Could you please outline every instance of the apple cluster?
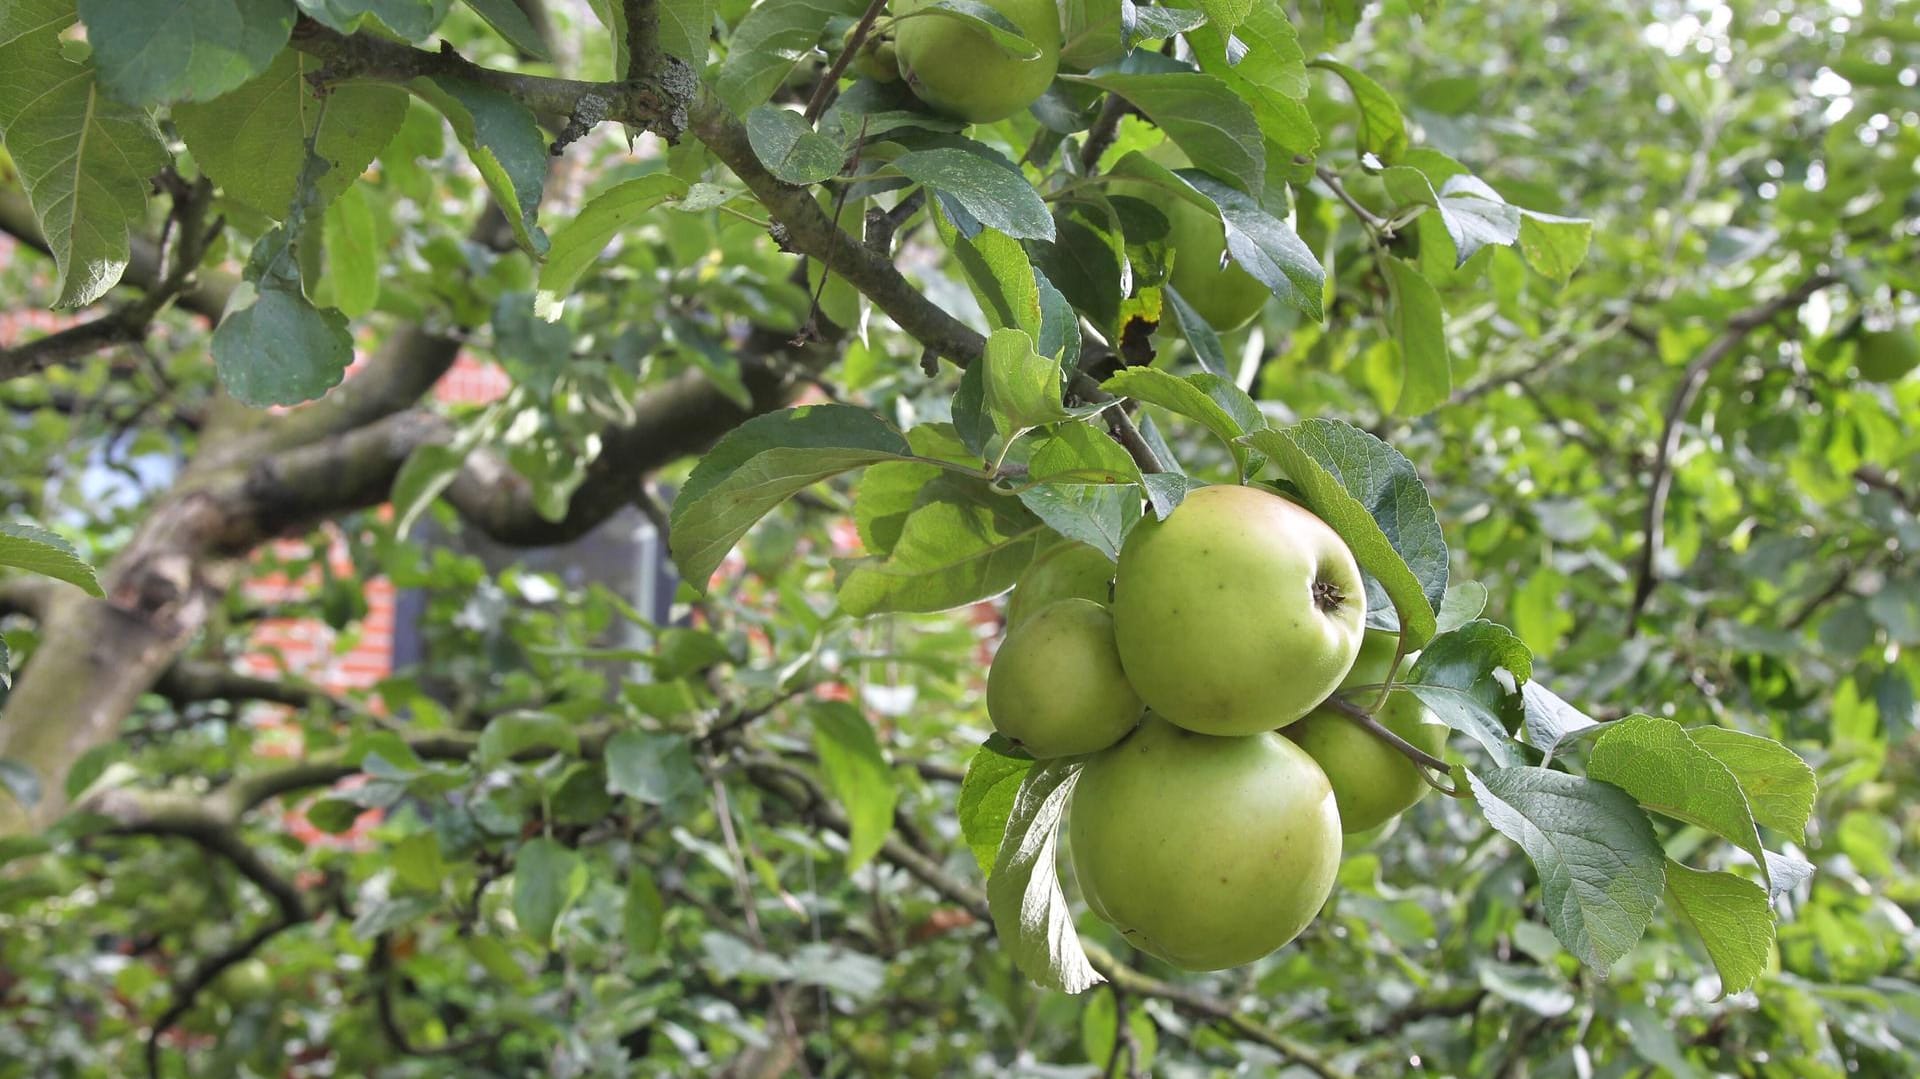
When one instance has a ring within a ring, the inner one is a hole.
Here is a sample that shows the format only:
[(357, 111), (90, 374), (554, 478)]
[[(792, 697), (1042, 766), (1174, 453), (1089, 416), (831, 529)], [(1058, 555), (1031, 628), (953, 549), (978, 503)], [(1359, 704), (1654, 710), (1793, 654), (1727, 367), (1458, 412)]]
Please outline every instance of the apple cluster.
[[(1329, 896), (1341, 860), (1343, 835), (1373, 829), (1414, 804), (1429, 789), (1416, 764), (1349, 717), (1356, 710), (1428, 753), (1440, 753), (1447, 730), (1406, 690), (1383, 690), (1398, 650), (1394, 634), (1366, 629), (1364, 577), (1338, 534), (1308, 510), (1261, 488), (1225, 485), (1196, 490), (1164, 520), (1144, 520), (1128, 535), (1116, 565), (1095, 548), (1070, 542), (1047, 551), (1023, 574), (1008, 604), (1009, 631), (988, 673), (988, 710), (996, 730), (1037, 759), (1086, 756), (1069, 812), (1068, 831), (1076, 877), (1091, 909), (1140, 949), (1186, 969), (1214, 970), (1250, 962), (1290, 942), (1313, 920)], [(1356, 691), (1354, 702), (1331, 700), (1341, 690)]]

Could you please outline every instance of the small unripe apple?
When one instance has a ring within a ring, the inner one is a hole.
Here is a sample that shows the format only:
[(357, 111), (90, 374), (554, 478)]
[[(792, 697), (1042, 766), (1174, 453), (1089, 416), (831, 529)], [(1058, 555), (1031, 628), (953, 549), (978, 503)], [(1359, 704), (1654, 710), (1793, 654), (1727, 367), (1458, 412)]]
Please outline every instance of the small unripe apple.
[(1300, 748), (1277, 734), (1224, 738), (1195, 734), (1151, 714), (1131, 736), (1086, 763), (1070, 805), (1069, 837), (1075, 874), (1090, 908), (1138, 948), (1188, 970), (1215, 970), (1251, 962), (1290, 942), (1313, 920), (1327, 899), (1337, 875), (1342, 849), (1341, 826), (1332, 790), (1317, 764)]
[(1009, 632), (989, 668), (987, 699), (989, 715), (995, 729), (1039, 759), (1097, 752), (1115, 743), (1138, 723), (1143, 708), (1122, 670), (1114, 641), (1112, 616), (1105, 606), (1083, 599), (1062, 599), (1039, 609)]
[(1115, 570), (1114, 562), (1098, 549), (1083, 543), (1067, 541), (1040, 554), (1019, 577), (1009, 598), (1007, 609), (1008, 627), (1017, 625), (1032, 613), (1061, 599), (1079, 598), (1106, 605), (1111, 599), (1111, 583)]
[(1910, 330), (1897, 329), (1886, 331), (1865, 331), (1858, 336), (1855, 346), (1855, 363), (1861, 378), (1871, 382), (1887, 383), (1899, 380), (1920, 366), (1920, 337)]
[[(1415, 763), (1344, 715), (1324, 705), (1282, 732), (1304, 748), (1321, 766), (1333, 788), (1345, 831), (1351, 834), (1373, 829), (1414, 805), (1431, 790)], [(1438, 757), (1444, 749), (1448, 730), (1412, 692), (1395, 689), (1373, 716), (1381, 725), (1427, 753)], [(1340, 688), (1384, 684), (1397, 646), (1396, 634), (1371, 630), (1366, 633), (1358, 657)], [(1353, 702), (1362, 707), (1371, 706), (1371, 697)]]
[(1004, 53), (987, 34), (963, 20), (941, 15), (909, 16), (929, 6), (934, 0), (892, 0), (892, 11), (898, 19), (894, 31), (900, 73), (917, 97), (944, 114), (972, 123), (996, 122), (1023, 110), (1045, 92), (1056, 73), (1062, 40), (1057, 0), (978, 0), (1011, 21), (1041, 54), (1031, 59), (1020, 59)]
[(1327, 698), (1351, 669), (1363, 636), (1366, 599), (1360, 570), (1340, 536), (1307, 509), (1262, 489), (1224, 485), (1195, 490), (1165, 521), (1145, 519), (1130, 532), (1119, 557), (1113, 606), (1118, 650), (1129, 679), (1148, 707), (1172, 723), (1207, 735), (1247, 735), (1278, 729), (1301, 718)]

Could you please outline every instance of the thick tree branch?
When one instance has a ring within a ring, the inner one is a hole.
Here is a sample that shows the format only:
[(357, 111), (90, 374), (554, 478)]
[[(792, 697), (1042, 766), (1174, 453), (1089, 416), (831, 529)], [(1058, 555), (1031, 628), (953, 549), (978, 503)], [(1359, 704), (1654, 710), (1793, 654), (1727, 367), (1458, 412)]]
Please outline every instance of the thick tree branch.
[(301, 708), (323, 703), (331, 711), (347, 711), (347, 703), (318, 687), (295, 680), (257, 677), (216, 663), (183, 661), (171, 666), (155, 684), (154, 690), (177, 705), (213, 700), (266, 702)]
[(182, 837), (227, 860), (235, 869), (269, 896), (286, 922), (304, 921), (308, 914), (307, 905), (298, 888), (265, 863), (258, 852), (240, 836), (229, 813), (224, 812), (219, 801), (188, 795), (124, 788), (104, 791), (86, 800), (83, 808), (114, 820), (118, 834)]
[(583, 101), (596, 98), (604, 102), (604, 117), (675, 140), (687, 129), (687, 107), (698, 81), (689, 67), (669, 58), (643, 70), (635, 56), (635, 77), (619, 83), (602, 83), (500, 71), (471, 62), (444, 43), (439, 51), (431, 52), (363, 32), (345, 36), (305, 16), (295, 23), (291, 44), (325, 63), (317, 76), (326, 83), (358, 78), (407, 83), (418, 78), (453, 78), (479, 83), (511, 96), (536, 113), (571, 117), (581, 115)]
[(1816, 273), (1785, 293), (1733, 315), (1721, 333), (1686, 366), (1666, 410), (1661, 438), (1652, 469), (1643, 524), (1644, 536), (1625, 633), (1630, 638), (1637, 634), (1639, 618), (1658, 583), (1658, 561), (1664, 549), (1664, 513), (1671, 492), (1673, 459), (1680, 449), (1683, 423), (1714, 368), (1736, 350), (1753, 331), (1805, 302), (1812, 294), (1838, 281), (1827, 273)]
[(12, 576), (0, 580), (0, 618), (17, 614), (37, 621), (43, 618), (54, 594), (64, 586), (50, 578), (35, 576)]
[(0, 382), (35, 375), (51, 367), (73, 363), (103, 350), (143, 339), (147, 326), (128, 318), (121, 310), (112, 312), (12, 348), (0, 348)]

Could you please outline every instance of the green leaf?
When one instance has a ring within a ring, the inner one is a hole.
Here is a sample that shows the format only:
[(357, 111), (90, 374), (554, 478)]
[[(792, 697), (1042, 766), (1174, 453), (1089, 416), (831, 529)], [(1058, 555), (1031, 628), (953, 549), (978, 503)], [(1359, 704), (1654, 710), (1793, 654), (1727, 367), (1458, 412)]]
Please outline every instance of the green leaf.
[(1564, 287), (1585, 258), (1589, 249), (1593, 228), (1591, 220), (1566, 217), (1521, 210), (1519, 248), (1527, 262), (1536, 272)]
[(1607, 725), (1595, 740), (1586, 769), (1589, 777), (1614, 784), (1635, 797), (1645, 808), (1705, 829), (1731, 841), (1764, 867), (1764, 850), (1744, 794), (1732, 773), (1716, 758), (1692, 740), (1685, 729), (1672, 720), (1634, 714)]
[(1329, 58), (1323, 57), (1309, 62), (1309, 67), (1317, 67), (1334, 73), (1345, 81), (1352, 95), (1357, 112), (1357, 131), (1358, 149), (1362, 154), (1372, 153), (1388, 164), (1394, 164), (1407, 150), (1410, 142), (1401, 111), (1394, 99), (1376, 82), (1352, 67)]
[(234, 291), (227, 313), (213, 334), (211, 351), (222, 386), (239, 402), (255, 407), (295, 404), (320, 397), (340, 382), (353, 358), (353, 344), (346, 317), (337, 310), (316, 308), (298, 291), (270, 284), (263, 287), (245, 282)]
[(1136, 74), (1119, 72), (1082, 76), (1061, 75), (1062, 81), (1092, 85), (1123, 97), (1170, 137), (1201, 170), (1226, 179), (1234, 188), (1250, 196), (1262, 191), (1265, 181), (1265, 149), (1261, 130), (1251, 107), (1219, 78), (1198, 72), (1173, 71)]
[(550, 158), (548, 145), (531, 111), (507, 94), (491, 86), (447, 76), (415, 79), (410, 85), (414, 93), (443, 113), (512, 227), (519, 246), (538, 259), (546, 254), (550, 241), (535, 222)]
[(555, 231), (539, 275), (535, 306), (536, 314), (550, 322), (560, 319), (568, 294), (613, 239), (661, 203), (687, 195), (689, 189), (686, 182), (668, 173), (657, 173), (621, 183), (590, 199), (573, 218)]
[(296, 12), (289, 0), (78, 0), (78, 14), (84, 23), (101, 84), (115, 97), (134, 105), (151, 106), (178, 101), (204, 101), (225, 93), (266, 69), (288, 41)]
[(410, 42), (423, 42), (438, 27), (450, 8), (451, 0), (295, 0), (301, 10), (316, 20), (343, 34), (350, 34), (369, 24), (383, 26)]
[(339, 835), (348, 832), (364, 810), (360, 805), (342, 799), (323, 798), (310, 805), (305, 814), (308, 821), (313, 827), (326, 834)]
[(1818, 783), (1812, 768), (1789, 748), (1771, 739), (1725, 728), (1707, 726), (1687, 730), (1690, 739), (1726, 767), (1740, 785), (1756, 823), (1780, 831), (1801, 843), (1815, 803)]
[(1420, 648), (1436, 631), (1436, 613), (1445, 594), (1448, 570), (1447, 549), (1425, 487), (1411, 463), (1393, 447), (1344, 422), (1314, 419), (1283, 429), (1268, 429), (1243, 436), (1242, 441), (1267, 454), (1305, 494), (1308, 506), (1342, 537), (1363, 569), (1381, 583), (1398, 613), (1407, 650)]
[(359, 318), (373, 309), (380, 296), (380, 266), (386, 254), (380, 244), (377, 225), (364, 188), (356, 186), (346, 189), (328, 210), (324, 222), (324, 244), (328, 261), (328, 272), (324, 280), (339, 310), (349, 318)]
[(130, 259), (130, 232), (144, 230), (150, 179), (168, 162), (167, 152), (147, 112), (104, 97), (96, 86), (92, 62), (75, 63), (63, 55), (60, 36), (75, 21), (70, 0), (16, 0), (0, 6), (0, 131), (55, 262), (58, 278), (56, 307), (79, 307), (93, 302), (117, 284)]
[(322, 66), (319, 60), (288, 48), (258, 77), (221, 96), (202, 103), (182, 103), (171, 110), (176, 128), (197, 162), (227, 195), (278, 221), (294, 201), (307, 163), (308, 144), (329, 167), (317, 180), (312, 207), (324, 207), (349, 188), (399, 131), (408, 109), (406, 92), (388, 84), (354, 81), (335, 86), (322, 99), (307, 78)]
[[(1427, 205), (1435, 209), (1455, 250), (1454, 268), (1462, 266), (1485, 245), (1513, 245), (1520, 236), (1521, 211), (1507, 204), (1499, 194), (1479, 179), (1464, 173), (1446, 174), (1438, 193), (1434, 188), (1430, 174), (1412, 166), (1394, 166), (1384, 171), (1382, 178), (1386, 190), (1402, 205)], [(1422, 150), (1449, 168), (1458, 168), (1450, 159)]]
[(1480, 616), (1485, 610), (1489, 596), (1487, 588), (1477, 581), (1456, 580), (1450, 581), (1439, 612), (1437, 629), (1441, 632), (1451, 631)]
[(1019, 969), (1038, 985), (1074, 995), (1106, 980), (1091, 966), (1080, 944), (1072, 915), (1061, 888), (1055, 863), (1060, 821), (1079, 775), (1079, 765), (1046, 761), (1031, 770), (1023, 780), (1010, 810), (1005, 834), (988, 881), (989, 904), (998, 940)]
[(476, 748), (477, 759), (483, 766), (492, 767), (505, 763), (525, 751), (544, 748), (557, 750), (569, 755), (579, 754), (578, 734), (567, 720), (553, 713), (523, 710), (504, 713), (490, 720), (481, 735)]
[(1406, 676), (1407, 688), (1450, 727), (1472, 736), (1503, 768), (1522, 763), (1521, 751), (1508, 734), (1510, 719), (1521, 706), (1519, 694), (1508, 689), (1496, 672), (1504, 671), (1515, 686), (1531, 678), (1531, 658), (1524, 645), (1506, 628), (1483, 620), (1473, 620), (1451, 632), (1432, 637)]
[(1102, 387), (1106, 392), (1163, 408), (1173, 413), (1195, 420), (1226, 444), (1239, 469), (1248, 473), (1252, 452), (1241, 437), (1267, 427), (1266, 419), (1252, 399), (1230, 381), (1210, 373), (1181, 376), (1152, 367), (1138, 366), (1123, 369), (1108, 379)]
[[(659, 0), (658, 44), (665, 53), (689, 62), (696, 71), (704, 69), (707, 61), (709, 39), (713, 31), (713, 0)], [(623, 69), (620, 78), (630, 77)], [(613, 0), (616, 7), (624, 0)], [(617, 36), (624, 38), (624, 28)], [(624, 40), (619, 45), (624, 52)]]
[(1127, 534), (1142, 517), (1142, 490), (1137, 483), (1115, 484), (1084, 484), (1040, 483), (1023, 488), (1019, 494), (1020, 501), (1049, 527), (1062, 535), (1089, 544), (1116, 560)]
[(1246, 19), (1255, 8), (1255, 0), (1198, 0), (1200, 8), (1207, 14), (1209, 25), (1217, 27), (1224, 33), (1230, 33)]
[(971, 468), (980, 466), (960, 440), (951, 424), (923, 422), (906, 433), (912, 451), (924, 460), (885, 462), (869, 467), (859, 482), (854, 503), (854, 520), (864, 546), (870, 554), (885, 554), (893, 550), (922, 489), (947, 470), (933, 461), (951, 461)]
[(714, 90), (734, 113), (743, 115), (769, 99), (798, 61), (811, 55), (824, 36), (829, 21), (836, 16), (856, 17), (866, 8), (865, 0), (785, 0), (754, 6), (734, 29), (728, 41), (728, 52), (714, 81)]
[(750, 144), (758, 158), (774, 176), (786, 183), (800, 185), (819, 183), (838, 175), (846, 163), (848, 149), (834, 139), (815, 131), (799, 112), (774, 105), (761, 105), (748, 112), (745, 122)]
[(1699, 935), (1722, 980), (1720, 997), (1750, 988), (1765, 969), (1774, 939), (1774, 919), (1766, 891), (1744, 878), (1725, 872), (1696, 870), (1669, 859), (1666, 863), (1667, 901)]
[(0, 789), (7, 791), (22, 808), (30, 810), (37, 806), (42, 795), (42, 784), (38, 773), (28, 765), (12, 759), (0, 758)]
[(362, 909), (352, 924), (351, 931), (354, 937), (361, 940), (370, 940), (380, 935), (403, 928), (435, 912), (438, 908), (437, 900), (415, 896), (403, 896), (377, 902)]
[(0, 566), (9, 566), (76, 585), (91, 595), (99, 598), (104, 595), (93, 570), (77, 553), (70, 543), (55, 533), (28, 524), (0, 522)]
[(886, 557), (837, 561), (838, 597), (841, 608), (856, 617), (885, 612), (928, 612), (948, 609), (995, 595), (1011, 587), (1045, 535), (1045, 526), (1016, 498), (993, 490), (986, 482), (945, 473), (923, 487)]
[(848, 872), (857, 870), (879, 852), (891, 830), (898, 793), (871, 726), (860, 710), (845, 702), (830, 701), (817, 703), (808, 711), (813, 724), (814, 744), (829, 789), (843, 807), (850, 822)]
[(1601, 724), (1538, 683), (1529, 680), (1522, 688), (1524, 711), (1523, 723), (1527, 742), (1544, 753), (1543, 765), (1551, 762), (1560, 747), (1570, 740), (1598, 730)]
[(628, 730), (614, 735), (605, 746), (607, 791), (651, 805), (666, 806), (684, 798), (700, 786), (700, 774), (687, 739), (683, 736), (659, 732)]
[[(1260, 3), (1231, 34), (1219, 21), (1191, 31), (1186, 36), (1203, 71), (1223, 81), (1239, 98), (1249, 103), (1262, 134), (1291, 155), (1311, 155), (1319, 146), (1319, 133), (1305, 104), (1309, 88), (1306, 64), (1294, 27), (1277, 4)], [(1241, 50), (1228, 48), (1230, 42), (1244, 48), (1244, 55), (1234, 55)]]
[(588, 870), (575, 851), (551, 839), (539, 837), (522, 844), (515, 858), (512, 905), (515, 918), (521, 930), (543, 946), (550, 946), (555, 923), (564, 910), (585, 891)]
[(658, 951), (662, 942), (665, 912), (664, 902), (651, 873), (647, 867), (636, 862), (629, 868), (629, 879), (624, 908), (624, 926), (627, 945), (632, 952), (642, 955), (650, 955)]
[(969, 763), (959, 792), (956, 812), (963, 835), (984, 876), (992, 870), (1016, 796), (1025, 778), (1037, 763), (1029, 758), (1009, 756), (995, 750), (992, 738), (975, 752)]
[(1216, 205), (1223, 223), (1227, 250), (1235, 263), (1274, 292), (1275, 296), (1319, 322), (1323, 317), (1324, 267), (1291, 226), (1266, 212), (1254, 198), (1221, 184), (1209, 175), (1189, 169), (1178, 174)]
[(1023, 431), (1070, 418), (1062, 399), (1062, 370), (1060, 362), (1038, 355), (1031, 337), (1019, 329), (999, 329), (989, 335), (981, 361), (985, 368), (986, 406), (995, 417), (1002, 436), (1010, 440)]
[(1131, 44), (1124, 39), (1123, 11), (1136, 6), (1126, 0), (1061, 0), (1060, 6), (1064, 36), (1060, 57), (1062, 67), (1089, 70), (1119, 59), (1129, 50)]
[(904, 153), (890, 163), (904, 175), (952, 198), (983, 224), (1016, 239), (1054, 240), (1054, 221), (1044, 201), (1021, 174), (981, 155), (956, 147), (941, 147)]
[(503, 38), (524, 54), (535, 59), (548, 60), (552, 57), (537, 29), (522, 9), (512, 0), (465, 0), (476, 13)]
[(983, 229), (971, 238), (962, 235), (945, 211), (945, 197), (932, 199), (931, 212), (938, 234), (950, 250), (993, 329), (1017, 329), (1037, 338), (1044, 327), (1041, 295), (1035, 272), (1021, 243), (994, 229)]
[(1231, 366), (1217, 333), (1213, 328), (1169, 282), (1161, 285), (1161, 296), (1167, 310), (1172, 312), (1175, 324), (1199, 363), (1208, 372), (1224, 376), (1230, 374)]
[(1649, 820), (1629, 794), (1608, 784), (1541, 768), (1508, 766), (1482, 776), (1467, 772), (1469, 783), (1489, 823), (1525, 850), (1539, 874), (1542, 906), (1558, 939), (1580, 960), (1604, 974), (1642, 935), (1665, 888), (1664, 855)]
[[(1091, 995), (1081, 1014), (1081, 1045), (1087, 1060), (1098, 1063), (1114, 1059), (1119, 1030), (1118, 1011), (1112, 991)], [(1157, 1029), (1153, 1017), (1143, 1008), (1135, 1007), (1127, 1011), (1127, 1026), (1132, 1039), (1131, 1062), (1139, 1075), (1153, 1075), (1152, 1063), (1157, 1050)]]
[(843, 405), (809, 405), (774, 412), (749, 420), (730, 432), (700, 460), (676, 498), (670, 516), (670, 548), (685, 580), (700, 592), (735, 543), (759, 518), (790, 496), (819, 481), (865, 465), (910, 456), (911, 448), (900, 433), (866, 409)]
[(1398, 258), (1387, 256), (1381, 258), (1389, 285), (1393, 334), (1401, 361), (1401, 378), (1397, 400), (1390, 406), (1393, 411), (1406, 415), (1419, 415), (1448, 402), (1452, 389), (1450, 362), (1443, 324), (1441, 300), (1431, 284), (1410, 264)]

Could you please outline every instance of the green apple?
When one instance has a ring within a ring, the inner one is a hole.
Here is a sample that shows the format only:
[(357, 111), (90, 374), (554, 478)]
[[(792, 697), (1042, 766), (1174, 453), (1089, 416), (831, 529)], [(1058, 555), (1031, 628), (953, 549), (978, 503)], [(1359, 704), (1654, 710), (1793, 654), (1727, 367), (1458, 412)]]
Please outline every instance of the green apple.
[(1071, 598), (1056, 601), (1036, 611), (1009, 632), (990, 666), (986, 706), (995, 729), (1039, 759), (1097, 752), (1115, 743), (1139, 722), (1143, 706), (1123, 673), (1114, 643), (1112, 616), (1106, 607), (1085, 599)]
[[(1367, 831), (1388, 821), (1418, 802), (1431, 789), (1412, 761), (1344, 715), (1322, 705), (1283, 733), (1304, 748), (1321, 766), (1334, 790), (1344, 828), (1349, 834)], [(1394, 690), (1373, 716), (1381, 725), (1426, 752), (1439, 757), (1445, 747), (1447, 730), (1417, 696), (1405, 690)], [(1368, 630), (1355, 663), (1340, 688), (1383, 684), (1386, 679), (1398, 643), (1395, 633)], [(1363, 708), (1372, 705), (1371, 696), (1354, 701)]]
[(274, 981), (271, 969), (265, 961), (257, 957), (250, 957), (237, 962), (220, 973), (218, 980), (219, 985), (229, 999), (237, 1003), (250, 1003), (266, 999), (273, 993)]
[[(1263, 308), (1273, 292), (1238, 265), (1224, 259), (1226, 248), (1225, 227), (1216, 215), (1157, 186), (1139, 181), (1118, 181), (1108, 186), (1111, 193), (1149, 201), (1169, 219), (1167, 242), (1174, 254), (1169, 283), (1216, 331), (1227, 332), (1246, 326)], [(1149, 158), (1170, 169), (1187, 168), (1192, 162), (1169, 140), (1145, 152)]]
[(1898, 381), (1920, 365), (1920, 336), (1909, 330), (1896, 329), (1887, 331), (1865, 331), (1858, 336), (1855, 347), (1855, 364), (1863, 380), (1882, 383)]
[(1240, 486), (1212, 486), (1194, 492), (1165, 520), (1145, 519), (1129, 533), (1118, 562), (1113, 609), (1120, 658), (1130, 681), (1147, 706), (1174, 724), (1208, 735), (1247, 735), (1278, 729), (1301, 718), (1327, 698), (1352, 667), (1363, 637), (1366, 600), (1361, 572), (1340, 536), (1305, 508), (1264, 490)]
[(900, 74), (917, 97), (944, 114), (972, 123), (994, 122), (1016, 114), (1040, 97), (1055, 78), (1062, 41), (1057, 0), (976, 0), (1009, 19), (1040, 52), (1038, 57), (1023, 60), (1006, 54), (986, 33), (962, 19), (936, 14), (914, 15), (934, 0), (892, 0), (891, 9), (898, 20), (894, 32)]
[(1313, 920), (1330, 894), (1342, 855), (1341, 827), (1333, 792), (1317, 764), (1299, 746), (1276, 734), (1224, 738), (1195, 734), (1151, 714), (1131, 736), (1086, 763), (1070, 805), (1069, 838), (1076, 877), (1091, 909), (1137, 947), (1188, 970), (1215, 970), (1251, 962), (1290, 942)]
[(1066, 542), (1049, 549), (1034, 560), (1018, 579), (1008, 601), (1007, 620), (1009, 627), (1019, 624), (1028, 615), (1060, 599), (1081, 598), (1104, 605), (1109, 602), (1115, 568), (1113, 560), (1096, 548), (1080, 542)]

